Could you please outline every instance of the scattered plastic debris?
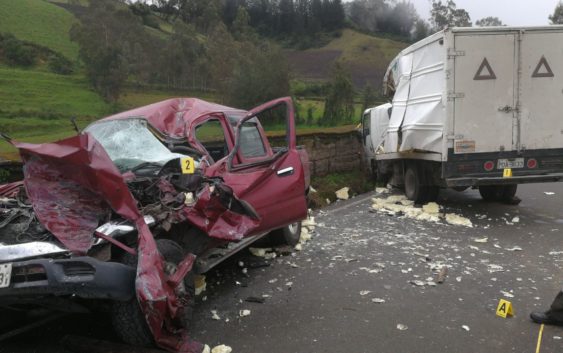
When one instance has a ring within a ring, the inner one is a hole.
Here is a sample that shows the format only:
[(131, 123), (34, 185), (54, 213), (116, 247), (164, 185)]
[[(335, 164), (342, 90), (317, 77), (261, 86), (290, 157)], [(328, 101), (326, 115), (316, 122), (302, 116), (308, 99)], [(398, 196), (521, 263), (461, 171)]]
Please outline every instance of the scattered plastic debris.
[(211, 353), (230, 353), (232, 352), (232, 348), (228, 346), (224, 345), (220, 345), (215, 347), (211, 350)]
[(543, 193), (546, 195), (553, 195), (556, 193), (552, 192), (547, 192), (547, 191)]
[(245, 317), (250, 315), (251, 313), (251, 311), (247, 309), (244, 309), (239, 311), (239, 316), (241, 317)]
[(473, 226), (471, 222), (468, 218), (455, 214), (451, 213), (447, 213), (445, 217), (447, 223), (454, 225), (458, 225), (465, 226), (470, 228), (474, 227)]
[(196, 275), (194, 279), (195, 289), (195, 295), (198, 296), (203, 292), (206, 290), (206, 277), (203, 275)]
[(372, 298), (371, 301), (375, 303), (385, 303), (385, 299), (379, 298)]
[(335, 192), (337, 199), (344, 200), (348, 200), (349, 198), (349, 192), (350, 188), (349, 187), (345, 187), (341, 189), (340, 189)]
[(503, 267), (499, 265), (493, 264), (489, 264), (487, 265), (489, 273), (502, 272), (504, 272), (505, 271)]
[(488, 238), (486, 237), (482, 238), (478, 238), (473, 240), (474, 242), (479, 243), (486, 243), (488, 242)]
[(508, 298), (514, 298), (514, 294), (511, 293), (506, 291), (501, 290), (500, 293), (504, 296)]
[(462, 325), (462, 328), (466, 331), (470, 331), (470, 327), (466, 325)]
[(412, 280), (408, 283), (410, 283), (417, 286), (423, 286), (427, 283), (421, 280)]
[(363, 296), (367, 295), (372, 292), (368, 290), (362, 290), (361, 292), (360, 290), (360, 295)]
[(398, 326), (396, 326), (398, 330), (403, 331), (407, 330), (408, 328), (408, 326), (400, 323), (398, 324), (396, 325)]
[(524, 250), (520, 247), (518, 246), (514, 246), (510, 248), (506, 248), (507, 251), (520, 251)]
[(214, 320), (221, 320), (221, 319), (216, 310), (211, 310), (212, 318)]
[(513, 218), (511, 222), (514, 223), (518, 223), (520, 220), (521, 219), (517, 216)]

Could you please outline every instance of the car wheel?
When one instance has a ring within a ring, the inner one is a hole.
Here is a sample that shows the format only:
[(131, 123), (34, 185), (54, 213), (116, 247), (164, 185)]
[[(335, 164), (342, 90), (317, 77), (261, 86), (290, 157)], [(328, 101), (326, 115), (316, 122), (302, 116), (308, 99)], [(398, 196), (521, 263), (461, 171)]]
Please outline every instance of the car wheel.
[[(115, 301), (112, 306), (111, 314), (113, 327), (118, 336), (125, 342), (132, 345), (148, 347), (154, 345), (154, 340), (143, 313), (140, 307), (136, 295), (128, 301), (123, 302)], [(156, 241), (158, 249), (165, 261), (164, 266), (165, 273), (170, 274), (175, 272), (178, 264), (183, 260), (184, 254), (181, 247), (174, 241), (167, 239), (160, 239)], [(194, 277), (192, 271), (186, 275), (183, 285), (181, 284), (179, 290), (185, 305), (178, 324), (182, 327), (188, 327), (192, 320), (195, 294), (195, 290)], [(122, 257), (121, 262), (127, 265), (137, 267), (137, 256), (126, 253)]]
[(302, 227), (301, 222), (296, 222), (282, 228), (272, 231), (265, 237), (263, 241), (256, 242), (256, 246), (270, 246), (287, 245), (294, 246), (298, 244), (300, 240), (301, 232)]
[(422, 177), (420, 172), (418, 168), (414, 165), (409, 165), (405, 173), (404, 180), (405, 195), (409, 200), (413, 201), (417, 204), (423, 204), (426, 200), (428, 195), (427, 194), (428, 190), (422, 183)]

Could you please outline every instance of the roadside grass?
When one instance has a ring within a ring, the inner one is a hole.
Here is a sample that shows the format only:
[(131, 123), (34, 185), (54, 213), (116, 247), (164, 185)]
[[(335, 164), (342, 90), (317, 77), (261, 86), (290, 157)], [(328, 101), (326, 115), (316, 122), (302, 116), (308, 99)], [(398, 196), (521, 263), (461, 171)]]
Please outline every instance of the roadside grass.
[(309, 207), (314, 208), (320, 208), (325, 207), (330, 203), (327, 203), (327, 198), (332, 203), (336, 201), (336, 197), (335, 192), (344, 187), (350, 187), (349, 193), (350, 197), (374, 190), (376, 183), (363, 171), (357, 170), (355, 171), (329, 174), (325, 176), (312, 178), (311, 183), (316, 192), (309, 192)]
[(64, 9), (56, 5), (43, 0), (0, 0), (0, 32), (12, 32), (18, 39), (27, 41), (47, 47), (62, 54), (71, 60), (75, 60), (78, 55), (78, 45), (70, 41), (69, 31), (76, 19), (73, 15)]

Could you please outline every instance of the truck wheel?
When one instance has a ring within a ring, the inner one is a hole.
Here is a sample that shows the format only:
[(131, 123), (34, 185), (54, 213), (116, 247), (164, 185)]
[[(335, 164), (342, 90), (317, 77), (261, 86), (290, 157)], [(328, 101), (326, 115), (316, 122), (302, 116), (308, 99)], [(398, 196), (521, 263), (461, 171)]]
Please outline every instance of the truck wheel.
[(422, 204), (426, 201), (427, 197), (428, 189), (425, 185), (422, 185), (422, 177), (419, 169), (414, 165), (409, 165), (406, 170), (404, 180), (405, 190), (405, 194), (408, 199), (415, 202), (417, 204)]
[[(115, 301), (112, 306), (111, 314), (113, 327), (118, 336), (125, 342), (132, 345), (145, 347), (154, 346), (154, 339), (139, 305), (136, 295), (128, 301), (123, 302)], [(165, 273), (170, 274), (174, 273), (180, 261), (185, 257), (181, 247), (174, 241), (166, 239), (160, 239), (156, 241), (158, 249), (164, 259)], [(182, 327), (188, 327), (192, 319), (195, 294), (195, 287), (193, 273), (191, 272), (186, 275), (183, 285), (180, 285), (178, 289), (183, 296), (182, 300), (185, 304), (184, 309), (178, 324)], [(124, 264), (135, 267), (137, 266), (137, 256), (125, 253), (121, 260)]]
[(500, 199), (498, 200), (504, 203), (515, 205), (519, 204), (521, 200), (519, 198), (515, 197), (517, 190), (517, 184), (513, 184), (509, 185), (504, 185), (500, 194)]
[(439, 186), (431, 185), (433, 186), (428, 186), (427, 193), (427, 197), (426, 202), (435, 202), (438, 198), (440, 190), (440, 188)]
[(299, 243), (301, 235), (301, 230), (302, 226), (301, 222), (296, 222), (289, 225), (279, 229), (272, 231), (268, 236), (269, 243), (274, 246), (283, 244), (293, 246), (297, 245)]
[(479, 192), (483, 200), (490, 202), (493, 201), (498, 201), (500, 198), (500, 194), (501, 188), (497, 185), (482, 185), (484, 186), (479, 186)]

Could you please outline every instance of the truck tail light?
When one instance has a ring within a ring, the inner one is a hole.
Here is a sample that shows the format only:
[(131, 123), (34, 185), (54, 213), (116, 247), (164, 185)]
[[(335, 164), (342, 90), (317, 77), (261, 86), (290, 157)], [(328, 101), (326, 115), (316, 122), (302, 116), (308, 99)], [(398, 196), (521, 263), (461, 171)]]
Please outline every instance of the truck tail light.
[(536, 159), (532, 158), (531, 158), (527, 160), (527, 166), (529, 169), (533, 169), (537, 167), (538, 164)]
[(487, 171), (492, 171), (494, 169), (495, 163), (492, 161), (486, 161), (484, 164), (484, 169)]

